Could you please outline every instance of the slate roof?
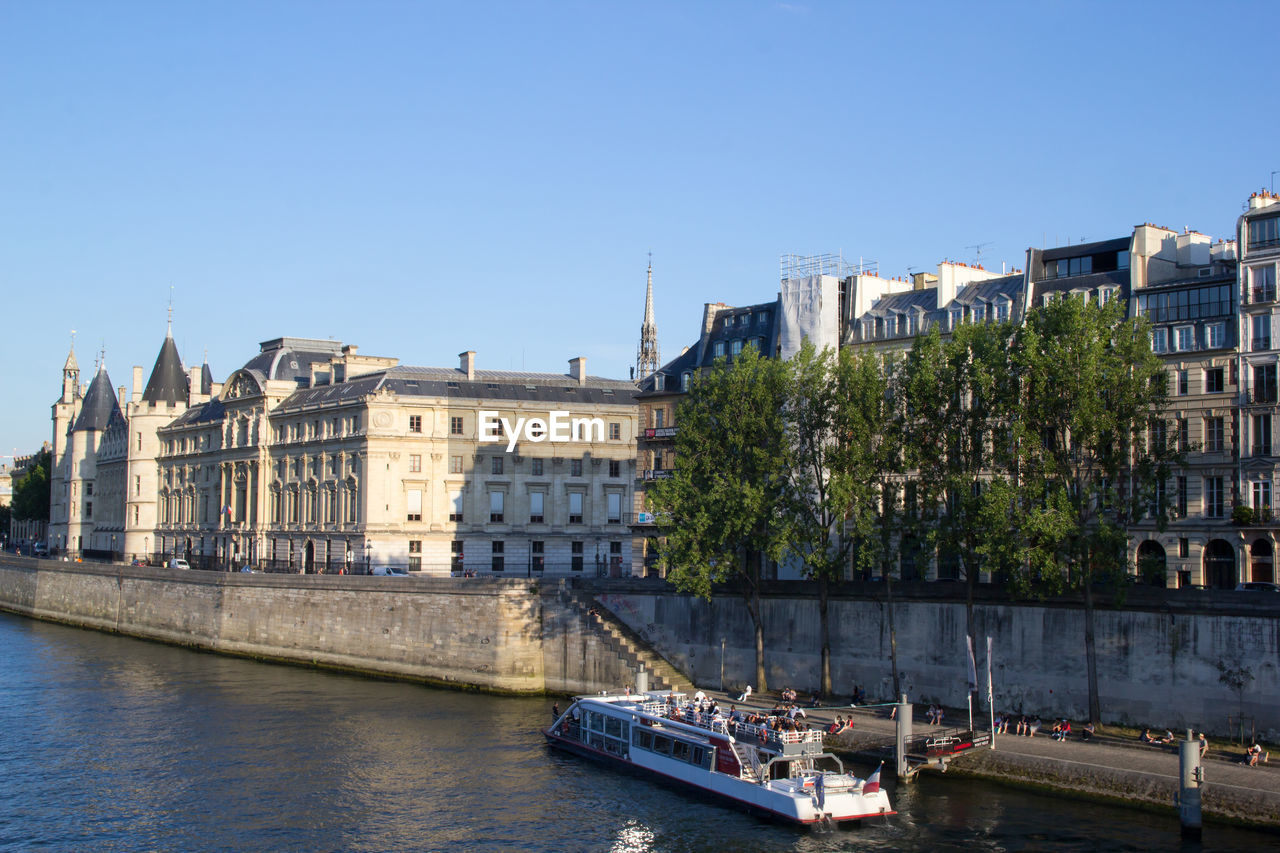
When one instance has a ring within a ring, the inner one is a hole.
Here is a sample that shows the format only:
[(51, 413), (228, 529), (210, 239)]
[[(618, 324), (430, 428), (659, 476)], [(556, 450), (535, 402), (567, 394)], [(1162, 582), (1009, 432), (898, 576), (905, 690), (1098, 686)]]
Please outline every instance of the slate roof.
[[(704, 340), (700, 339), (679, 356), (669, 361), (655, 372), (665, 375), (663, 395), (679, 389), (679, 378), (683, 373), (711, 367), (715, 361), (715, 343), (724, 341), (726, 352), (734, 340), (763, 339), (760, 352), (768, 357), (776, 353), (780, 335), (781, 299), (740, 307), (724, 307), (717, 312), (710, 331)], [(639, 381), (639, 397), (654, 393), (654, 374)], [(767, 322), (761, 323), (760, 319), (764, 312), (768, 312)], [(745, 322), (739, 318), (749, 315), (749, 320)]]
[(174, 404), (188, 400), (189, 380), (183, 368), (176, 346), (171, 335), (166, 335), (142, 396), (144, 401), (154, 404), (164, 403)]
[(111, 381), (103, 365), (94, 377), (83, 400), (80, 412), (72, 427), (72, 431), (104, 431), (114, 420), (123, 418), (113, 390)]
[(244, 365), (244, 369), (255, 371), (267, 380), (310, 380), (312, 364), (316, 362), (327, 363), (341, 354), (343, 345), (341, 341), (282, 337), (260, 343), (260, 352)]
[(200, 394), (204, 395), (208, 395), (212, 394), (213, 382), (213, 375), (210, 367), (206, 361), (202, 366), (201, 373)]
[(220, 399), (216, 398), (191, 408), (165, 426), (165, 429), (202, 423), (222, 421), (225, 413), (225, 407)]
[(316, 406), (358, 400), (380, 391), (388, 391), (403, 397), (419, 396), (466, 400), (525, 401), (565, 404), (607, 404), (628, 405), (633, 402), (636, 390), (630, 382), (590, 376), (585, 386), (566, 374), (531, 373), (507, 371), (475, 371), (475, 380), (469, 381), (461, 370), (446, 368), (399, 366), (360, 376), (344, 382), (301, 389), (289, 396), (271, 411), (273, 416)]

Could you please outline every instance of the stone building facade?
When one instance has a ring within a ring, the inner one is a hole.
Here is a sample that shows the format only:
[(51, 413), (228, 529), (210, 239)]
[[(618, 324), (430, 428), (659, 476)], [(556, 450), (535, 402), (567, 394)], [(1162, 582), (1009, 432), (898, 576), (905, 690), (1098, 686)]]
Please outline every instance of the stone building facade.
[(223, 568), (248, 565), (278, 571), (338, 572), (397, 567), (434, 574), (630, 574), (637, 428), (634, 384), (587, 375), (585, 359), (573, 359), (566, 375), (476, 370), (474, 352), (463, 353), (458, 368), (411, 367), (329, 340), (280, 338), (262, 343), (259, 352), (219, 386), (205, 367), (186, 373), (168, 337), (144, 391), (138, 369), (133, 400), (113, 393), (104, 367), (86, 389), (80, 389), (73, 355), (64, 371), (64, 392), (54, 407), (59, 503), (56, 545), (67, 550), (160, 562), (180, 556), (194, 567)]

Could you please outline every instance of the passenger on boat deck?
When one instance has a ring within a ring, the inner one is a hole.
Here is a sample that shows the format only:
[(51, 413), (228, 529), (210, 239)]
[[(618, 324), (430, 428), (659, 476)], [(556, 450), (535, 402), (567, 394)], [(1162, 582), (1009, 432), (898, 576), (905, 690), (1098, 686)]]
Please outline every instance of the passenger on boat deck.
[(553, 722), (559, 718), (560, 714), (560, 710), (557, 703), (553, 703), (552, 711), (551, 713)]
[(706, 698), (706, 694), (701, 690), (699, 690), (695, 693), (693, 698), (695, 702), (699, 703), (703, 702)]

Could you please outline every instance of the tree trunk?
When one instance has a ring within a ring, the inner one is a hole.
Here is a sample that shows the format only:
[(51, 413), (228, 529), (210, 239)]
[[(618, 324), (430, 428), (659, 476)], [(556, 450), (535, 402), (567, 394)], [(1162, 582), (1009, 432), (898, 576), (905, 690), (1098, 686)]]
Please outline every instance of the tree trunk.
[(756, 692), (763, 694), (768, 690), (765, 672), (763, 629), (760, 606), (760, 583), (759, 556), (748, 553), (746, 557), (747, 563), (745, 577), (749, 587), (747, 602), (748, 610), (752, 620), (754, 630), (756, 675)]
[(820, 692), (824, 697), (833, 695), (831, 672), (830, 629), (828, 616), (829, 596), (829, 582), (825, 574), (819, 576), (819, 607), (821, 654)]
[(1085, 647), (1087, 663), (1088, 696), (1089, 706), (1089, 721), (1096, 725), (1101, 724), (1100, 702), (1098, 685), (1096, 652), (1094, 632), (1094, 607), (1091, 583), (1091, 572), (1083, 571), (1082, 576), (1084, 596), (1085, 634)]
[[(966, 633), (968, 640), (968, 648), (964, 651), (967, 656), (970, 649), (975, 649), (974, 653), (976, 656), (976, 631), (974, 619), (974, 600), (978, 576), (974, 560), (966, 559), (965, 563), (966, 585)], [(970, 700), (970, 708), (980, 709), (980, 693), (978, 689), (976, 673), (976, 657), (975, 660), (974, 684), (969, 688)], [(973, 555), (973, 548), (969, 547), (969, 554)], [(966, 668), (969, 663), (966, 659)]]

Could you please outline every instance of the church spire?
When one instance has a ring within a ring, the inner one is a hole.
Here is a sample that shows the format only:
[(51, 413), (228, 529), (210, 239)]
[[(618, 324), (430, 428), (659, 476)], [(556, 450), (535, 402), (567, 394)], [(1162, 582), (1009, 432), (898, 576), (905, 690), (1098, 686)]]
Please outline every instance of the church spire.
[(641, 380), (657, 371), (660, 364), (660, 359), (653, 305), (652, 270), (651, 252), (650, 252), (647, 279), (645, 306), (636, 366), (636, 381)]

